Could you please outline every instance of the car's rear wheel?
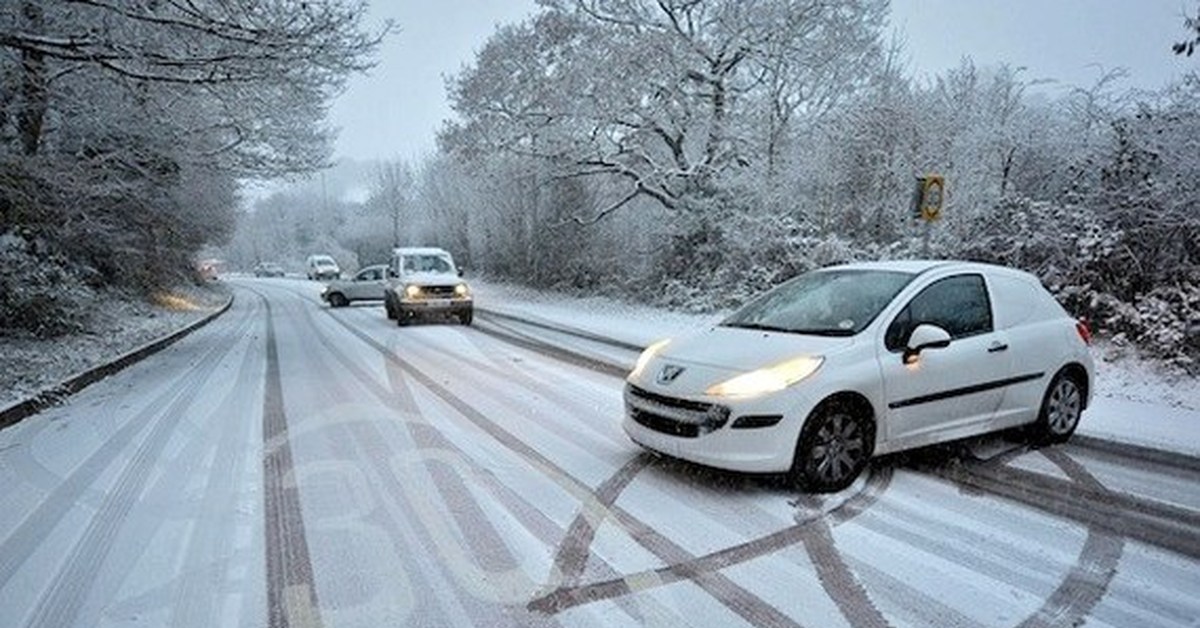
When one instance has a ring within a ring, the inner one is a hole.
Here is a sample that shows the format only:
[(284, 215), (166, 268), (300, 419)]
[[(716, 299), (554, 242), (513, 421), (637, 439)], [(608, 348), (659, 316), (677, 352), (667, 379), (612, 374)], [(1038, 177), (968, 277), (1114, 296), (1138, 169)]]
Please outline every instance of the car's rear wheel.
[(341, 293), (334, 293), (329, 296), (329, 300), (330, 304), (334, 307), (346, 307), (349, 303), (348, 299)]
[(1077, 375), (1064, 370), (1056, 374), (1049, 386), (1043, 399), (1037, 421), (1031, 425), (1029, 431), (1031, 439), (1035, 444), (1046, 444), (1066, 442), (1077, 428), (1083, 409), (1085, 393)]
[(832, 400), (824, 403), (815, 410), (806, 422), (797, 446), (792, 469), (792, 476), (799, 487), (812, 492), (835, 492), (845, 489), (860, 475), (869, 460), (872, 448), (870, 420), (856, 405), (840, 400)]

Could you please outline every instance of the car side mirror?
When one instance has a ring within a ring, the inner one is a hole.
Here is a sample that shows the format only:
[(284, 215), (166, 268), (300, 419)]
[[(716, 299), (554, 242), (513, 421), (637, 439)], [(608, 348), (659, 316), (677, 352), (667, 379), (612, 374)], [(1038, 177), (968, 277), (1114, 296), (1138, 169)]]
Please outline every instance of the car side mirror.
[(393, 278), (398, 277), (396, 273), (393, 269), (389, 268), (388, 268), (386, 272), (387, 277), (389, 278)]
[(927, 349), (941, 349), (949, 346), (951, 342), (951, 336), (945, 329), (931, 324), (920, 324), (913, 330), (903, 354), (903, 360), (905, 364), (915, 364), (919, 359), (921, 352)]
[(457, 269), (457, 274), (459, 277), (463, 277), (464, 275), (464, 269), (460, 267), (460, 268)]

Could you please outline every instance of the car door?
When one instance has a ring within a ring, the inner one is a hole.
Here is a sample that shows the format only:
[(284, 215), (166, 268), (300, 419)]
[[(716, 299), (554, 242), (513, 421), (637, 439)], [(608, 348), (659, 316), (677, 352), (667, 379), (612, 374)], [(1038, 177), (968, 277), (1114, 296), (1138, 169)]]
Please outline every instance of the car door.
[[(879, 348), (880, 365), (887, 408), (885, 432), (896, 447), (918, 446), (985, 431), (1003, 401), (1006, 383), (1011, 376), (1012, 362), (1004, 332), (995, 330), (992, 306), (983, 276), (977, 273), (964, 273), (939, 279), (922, 289), (894, 318), (887, 328)], [(931, 324), (946, 330), (952, 339), (945, 348), (928, 348), (906, 363), (904, 351), (912, 331), (920, 324)]]
[(369, 268), (361, 271), (355, 276), (353, 281), (346, 289), (351, 293), (348, 297), (352, 300), (378, 299), (383, 296), (383, 284), (380, 272), (378, 268)]

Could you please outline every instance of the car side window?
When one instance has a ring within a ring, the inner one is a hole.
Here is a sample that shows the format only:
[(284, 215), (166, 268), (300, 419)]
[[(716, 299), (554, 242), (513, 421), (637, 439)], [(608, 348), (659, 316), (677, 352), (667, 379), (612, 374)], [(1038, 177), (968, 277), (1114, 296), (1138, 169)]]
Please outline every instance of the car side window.
[(990, 302), (983, 277), (977, 274), (952, 276), (938, 281), (923, 289), (896, 317), (889, 326), (885, 334), (885, 346), (890, 352), (903, 349), (913, 330), (920, 324), (933, 324), (946, 330), (953, 340), (993, 331), (993, 319)]

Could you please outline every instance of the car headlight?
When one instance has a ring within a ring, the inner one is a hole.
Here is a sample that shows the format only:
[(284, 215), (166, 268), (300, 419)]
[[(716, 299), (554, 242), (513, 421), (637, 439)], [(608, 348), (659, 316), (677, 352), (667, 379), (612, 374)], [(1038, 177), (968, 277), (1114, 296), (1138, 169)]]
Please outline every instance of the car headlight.
[(455, 294), (460, 297), (464, 297), (468, 296), (469, 292), (468, 288), (466, 284), (457, 284), (454, 289)]
[(709, 395), (728, 397), (737, 397), (752, 396), (779, 391), (810, 376), (817, 371), (823, 362), (823, 356), (803, 356), (740, 375), (712, 386), (705, 391)]
[(634, 367), (627, 378), (631, 379), (638, 377), (653, 357), (669, 343), (671, 339), (663, 339), (648, 346), (638, 357)]
[(410, 298), (414, 298), (418, 297), (421, 293), (421, 287), (414, 285), (407, 285), (405, 288), (405, 295)]

